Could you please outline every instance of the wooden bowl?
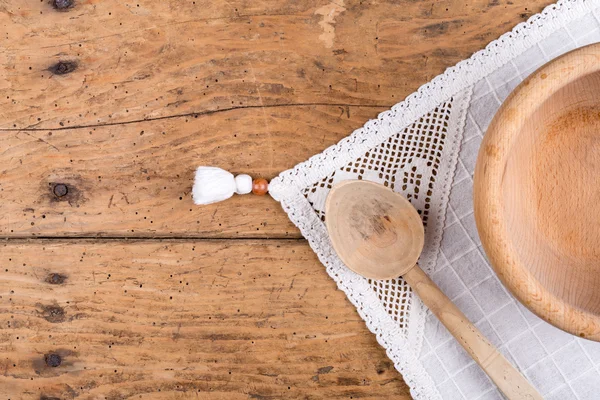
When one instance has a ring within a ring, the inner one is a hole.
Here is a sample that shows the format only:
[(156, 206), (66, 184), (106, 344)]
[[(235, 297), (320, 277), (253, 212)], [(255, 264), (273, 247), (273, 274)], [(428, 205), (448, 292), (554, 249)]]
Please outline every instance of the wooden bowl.
[(497, 274), (509, 290), (529, 309), (548, 322), (570, 333), (600, 342), (600, 43), (572, 51), (543, 66), (519, 85), (504, 103), (493, 120), (481, 145), (474, 178), (474, 207), (477, 226), (484, 248)]

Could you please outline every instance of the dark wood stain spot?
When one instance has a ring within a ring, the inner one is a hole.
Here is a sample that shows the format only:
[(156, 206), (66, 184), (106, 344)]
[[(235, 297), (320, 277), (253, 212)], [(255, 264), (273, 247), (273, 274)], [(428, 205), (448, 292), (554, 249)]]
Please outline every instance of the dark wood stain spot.
[(337, 380), (337, 384), (341, 386), (357, 386), (361, 384), (361, 383), (358, 378), (338, 377)]
[(133, 76), (133, 79), (136, 80), (143, 80), (148, 78), (152, 76), (151, 73), (147, 72), (141, 72)]
[[(436, 49), (431, 52), (431, 56), (436, 57), (449, 58), (460, 57), (460, 53), (457, 50), (448, 48), (440, 48)], [(484, 38), (483, 38), (482, 40), (488, 40)]]
[(485, 149), (485, 153), (488, 157), (495, 158), (499, 155), (499, 150), (497, 146), (490, 144), (491, 145), (486, 145)]
[(78, 63), (75, 61), (59, 61), (59, 62), (53, 65), (48, 68), (49, 69), (47, 70), (56, 75), (63, 75), (68, 74), (74, 71), (78, 68)]
[(275, 398), (270, 396), (265, 396), (258, 394), (251, 393), (248, 395), (250, 399), (267, 400), (268, 400)]
[(438, 23), (432, 24), (427, 25), (419, 29), (422, 35), (429, 38), (438, 37), (446, 34), (449, 30), (460, 27), (462, 26), (463, 22), (462, 20), (456, 20), (454, 21), (446, 21)]
[(387, 213), (393, 206), (387, 203), (383, 203), (377, 199), (373, 199), (372, 203), (366, 204), (364, 203), (355, 205), (350, 215), (352, 219), (350, 223), (351, 228), (357, 232), (364, 241), (368, 240), (374, 235), (379, 236), (384, 234), (387, 230), (387, 224), (383, 221), (384, 217), (389, 223), (390, 219)]
[(58, 273), (51, 273), (46, 277), (45, 282), (52, 284), (59, 285), (57, 284), (62, 284), (66, 281), (67, 277), (68, 276)]
[(57, 305), (45, 306), (41, 304), (42, 314), (43, 318), (52, 323), (60, 323), (65, 321), (66, 317), (66, 313), (63, 308)]
[(60, 398), (51, 396), (41, 395), (40, 398), (40, 400), (61, 400)]
[(330, 372), (335, 367), (331, 366), (325, 366), (327, 367), (322, 367), (317, 370), (317, 373), (320, 374), (326, 374)]
[(376, 372), (378, 375), (382, 375), (383, 374), (387, 371), (391, 370), (393, 368), (393, 364), (391, 362), (383, 360), (379, 363), (378, 364), (376, 368)]
[(314, 61), (315, 66), (320, 69), (323, 70), (325, 70), (325, 66), (318, 60)]

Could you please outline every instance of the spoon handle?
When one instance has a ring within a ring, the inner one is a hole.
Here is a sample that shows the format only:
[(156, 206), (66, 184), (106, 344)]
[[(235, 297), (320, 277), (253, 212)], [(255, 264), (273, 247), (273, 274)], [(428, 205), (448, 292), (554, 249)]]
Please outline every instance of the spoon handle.
[(451, 301), (417, 264), (416, 266), (402, 276), (429, 309), (437, 316), (440, 321), (487, 374), (505, 396), (510, 400), (524, 399), (531, 400), (537, 399), (544, 400), (538, 392), (526, 379), (483, 335)]

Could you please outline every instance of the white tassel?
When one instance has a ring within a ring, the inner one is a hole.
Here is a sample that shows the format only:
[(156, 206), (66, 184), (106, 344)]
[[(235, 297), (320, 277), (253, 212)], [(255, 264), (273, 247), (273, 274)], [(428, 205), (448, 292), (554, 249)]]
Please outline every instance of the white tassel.
[(249, 175), (243, 174), (236, 176), (220, 168), (201, 166), (196, 171), (192, 194), (194, 203), (198, 205), (205, 205), (225, 200), (231, 197), (234, 193), (241, 194), (246, 194), (251, 192), (253, 187), (252, 179)]

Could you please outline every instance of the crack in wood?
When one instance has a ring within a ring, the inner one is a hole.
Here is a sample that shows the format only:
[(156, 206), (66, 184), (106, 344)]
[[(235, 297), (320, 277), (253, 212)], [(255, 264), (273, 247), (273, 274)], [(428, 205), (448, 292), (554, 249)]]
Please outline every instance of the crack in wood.
[(290, 107), (309, 107), (313, 106), (334, 107), (380, 108), (392, 108), (391, 104), (355, 104), (335, 103), (315, 102), (313, 103), (289, 103), (265, 105), (254, 105), (230, 107), (214, 110), (209, 110), (198, 112), (194, 112), (142, 119), (133, 120), (118, 122), (113, 122), (96, 124), (78, 125), (67, 127), (59, 127), (51, 128), (47, 127), (41, 128), (34, 128), (30, 127), (22, 128), (0, 128), (0, 132), (25, 132), (48, 131), (59, 131), (114, 126), (125, 125), (171, 119), (189, 117), (197, 118), (201, 116), (211, 115), (226, 112), (247, 109), (281, 108)]

